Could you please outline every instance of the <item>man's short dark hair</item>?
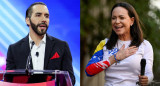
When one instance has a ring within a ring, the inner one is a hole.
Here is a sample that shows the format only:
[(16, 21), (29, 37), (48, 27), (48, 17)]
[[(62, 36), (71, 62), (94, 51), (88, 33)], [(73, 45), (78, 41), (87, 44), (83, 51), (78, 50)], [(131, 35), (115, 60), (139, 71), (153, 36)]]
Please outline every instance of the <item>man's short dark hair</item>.
[(32, 8), (33, 6), (38, 4), (43, 5), (47, 6), (46, 5), (46, 4), (42, 2), (34, 2), (36, 3), (31, 4), (27, 10), (26, 11), (26, 17), (25, 18), (29, 17), (30, 18), (32, 14)]

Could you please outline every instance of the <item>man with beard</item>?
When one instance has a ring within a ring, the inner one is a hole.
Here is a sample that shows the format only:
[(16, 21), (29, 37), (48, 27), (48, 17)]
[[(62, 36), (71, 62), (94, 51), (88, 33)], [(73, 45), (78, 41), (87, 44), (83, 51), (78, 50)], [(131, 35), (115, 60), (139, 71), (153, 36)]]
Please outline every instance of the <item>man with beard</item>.
[[(16, 43), (9, 46), (7, 56), (7, 58), (6, 63), (7, 61), (6, 67), (7, 65), (6, 70), (24, 69), (43, 70), (57, 70), (68, 71), (72, 81), (73, 86), (75, 83), (75, 78), (72, 65), (72, 57), (67, 43), (65, 42), (48, 35), (46, 32), (48, 28), (49, 22), (49, 12), (47, 7), (44, 3), (40, 2), (35, 2), (37, 3), (34, 3), (27, 9), (26, 14), (26, 23), (30, 30), (28, 35), (27, 36)], [(26, 65), (29, 61), (30, 65)], [(29, 58), (27, 57), (30, 56)]]

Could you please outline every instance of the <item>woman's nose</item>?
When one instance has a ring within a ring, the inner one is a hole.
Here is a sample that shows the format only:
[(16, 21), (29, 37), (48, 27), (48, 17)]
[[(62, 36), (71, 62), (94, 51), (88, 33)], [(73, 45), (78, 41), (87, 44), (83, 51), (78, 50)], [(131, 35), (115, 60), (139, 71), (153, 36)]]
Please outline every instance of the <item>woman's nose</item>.
[(118, 19), (116, 19), (115, 23), (120, 23), (120, 20)]

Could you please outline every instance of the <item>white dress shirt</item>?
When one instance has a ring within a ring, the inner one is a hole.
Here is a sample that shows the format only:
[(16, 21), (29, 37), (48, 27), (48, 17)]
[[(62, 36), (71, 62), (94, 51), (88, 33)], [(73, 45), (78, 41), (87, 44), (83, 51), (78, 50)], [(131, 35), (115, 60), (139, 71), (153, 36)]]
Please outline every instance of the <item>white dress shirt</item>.
[[(132, 55), (121, 61), (119, 62), (121, 63), (117, 63), (117, 66), (115, 63), (110, 66), (110, 67), (105, 70), (105, 76), (106, 74), (105, 79), (106, 81), (105, 86), (137, 86), (136, 83), (136, 82), (140, 80), (139, 79), (138, 75), (140, 75), (140, 62), (142, 58), (144, 58), (146, 59), (145, 76), (147, 76), (149, 81), (148, 83), (150, 83), (153, 79), (153, 74), (152, 70), (153, 62), (153, 50), (151, 44), (146, 40), (144, 40), (139, 47), (137, 52), (133, 55)], [(117, 48), (119, 49), (121, 48), (123, 44), (125, 44), (125, 48), (129, 47), (129, 46), (131, 42), (132, 41), (124, 41), (118, 40), (116, 46), (113, 48)], [(109, 50), (105, 47), (103, 48), (104, 54), (103, 60), (105, 60), (109, 58), (110, 57), (110, 53), (109, 55), (108, 52)]]
[[(44, 61), (45, 53), (46, 39), (46, 33), (43, 38), (40, 42), (38, 46), (34, 44), (34, 45), (31, 51), (32, 62), (33, 66), (33, 70), (43, 70), (44, 68)], [(33, 41), (30, 36), (29, 34), (29, 38), (30, 50), (31, 48), (31, 44)], [(38, 53), (36, 56), (36, 51)]]

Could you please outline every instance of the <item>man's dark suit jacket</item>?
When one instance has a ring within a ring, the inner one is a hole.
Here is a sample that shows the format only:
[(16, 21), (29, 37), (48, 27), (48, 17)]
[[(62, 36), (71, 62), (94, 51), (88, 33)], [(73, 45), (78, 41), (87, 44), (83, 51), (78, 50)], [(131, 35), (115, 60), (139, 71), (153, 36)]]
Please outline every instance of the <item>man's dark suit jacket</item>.
[[(45, 53), (44, 66), (44, 70), (57, 70), (68, 71), (72, 81), (73, 86), (75, 83), (75, 78), (72, 65), (72, 57), (67, 43), (65, 42), (48, 35), (47, 33), (46, 35), (46, 42)], [(30, 51), (29, 42), (29, 35), (27, 35), (27, 36), (16, 43), (9, 46), (7, 56), (6, 63), (7, 61), (6, 67), (7, 65), (6, 69), (9, 70), (20, 69), (24, 69), (26, 68), (26, 64), (28, 56)], [(60, 57), (59, 58), (51, 59), (56, 52), (57, 52)]]

